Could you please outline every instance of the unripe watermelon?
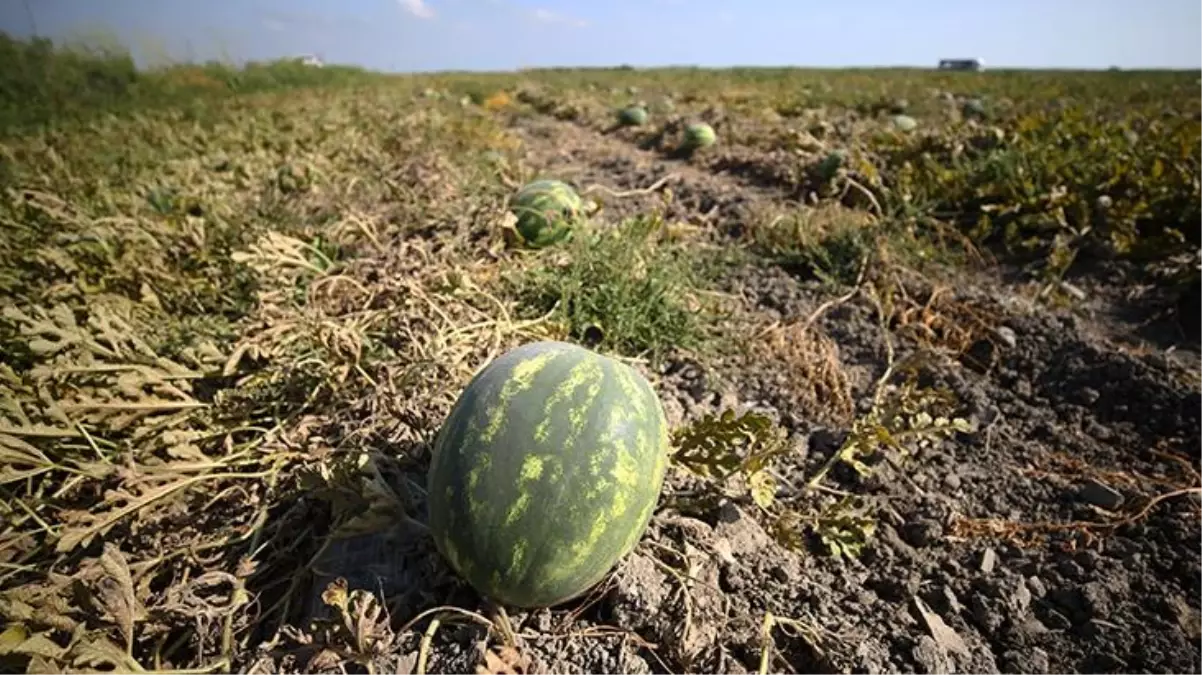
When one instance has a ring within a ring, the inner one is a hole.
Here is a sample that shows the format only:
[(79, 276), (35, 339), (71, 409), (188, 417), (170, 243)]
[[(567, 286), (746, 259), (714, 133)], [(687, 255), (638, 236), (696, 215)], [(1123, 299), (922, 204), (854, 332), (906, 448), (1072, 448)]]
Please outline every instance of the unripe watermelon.
[(619, 112), (619, 123), (625, 126), (639, 126), (645, 124), (648, 118), (647, 110), (641, 106), (630, 106), (623, 109)]
[(986, 119), (988, 115), (984, 102), (980, 99), (975, 98), (965, 101), (961, 107), (961, 114), (964, 119)]
[(712, 127), (708, 123), (690, 123), (685, 130), (685, 137), (684, 141), (687, 148), (698, 148), (712, 145), (716, 140), (716, 135)]
[(527, 245), (538, 248), (557, 243), (567, 238), (575, 221), (584, 213), (584, 204), (574, 189), (560, 180), (542, 179), (525, 184), (512, 198), (510, 207), (517, 219), (515, 228)]
[(428, 480), (429, 526), (438, 550), (454, 569), (479, 592), (501, 603), (524, 608), (553, 606), (579, 596), (596, 584), (639, 542), (657, 503), (668, 461), (668, 427), (659, 399), (648, 381), (628, 365), (567, 342), (542, 341), (523, 345), (497, 358), (476, 375), (459, 398), (436, 438)]

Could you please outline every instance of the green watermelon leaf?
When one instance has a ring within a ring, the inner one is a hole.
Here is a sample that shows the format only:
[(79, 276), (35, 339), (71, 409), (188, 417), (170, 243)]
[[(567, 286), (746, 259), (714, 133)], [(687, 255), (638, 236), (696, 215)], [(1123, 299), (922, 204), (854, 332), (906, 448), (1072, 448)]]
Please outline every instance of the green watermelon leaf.
[(710, 414), (673, 433), (674, 461), (688, 470), (706, 477), (724, 479), (741, 470), (748, 475), (762, 471), (770, 458), (783, 451), (784, 446), (778, 430), (771, 419), (761, 414), (748, 412), (737, 416), (733, 410), (727, 410), (719, 415)]

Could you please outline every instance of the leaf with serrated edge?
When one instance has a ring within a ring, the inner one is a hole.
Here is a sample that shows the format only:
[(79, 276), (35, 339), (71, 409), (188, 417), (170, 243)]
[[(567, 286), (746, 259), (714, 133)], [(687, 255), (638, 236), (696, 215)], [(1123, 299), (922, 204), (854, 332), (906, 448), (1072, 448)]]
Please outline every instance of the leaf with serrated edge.
[(96, 594), (102, 606), (117, 624), (129, 648), (133, 641), (135, 623), (146, 618), (146, 613), (136, 596), (131, 574), (123, 554), (114, 544), (106, 542), (100, 560), (100, 564), (108, 576), (97, 585)]

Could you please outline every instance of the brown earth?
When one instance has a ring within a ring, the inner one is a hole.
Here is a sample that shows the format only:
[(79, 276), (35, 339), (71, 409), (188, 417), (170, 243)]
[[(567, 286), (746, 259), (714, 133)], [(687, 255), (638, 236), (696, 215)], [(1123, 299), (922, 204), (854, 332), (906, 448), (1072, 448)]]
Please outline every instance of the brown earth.
[[(411, 673), (421, 659), (428, 672), (473, 672), (480, 663), (535, 672), (866, 672), (1200, 672), (1200, 419), (1197, 347), (1160, 329), (1154, 341), (1104, 282), (1082, 280), (1088, 299), (1082, 308), (1057, 310), (1031, 300), (1032, 290), (997, 268), (945, 278), (896, 279), (907, 300), (884, 329), (868, 293), (843, 297), (818, 282), (762, 261), (730, 264), (719, 284), (744, 320), (766, 328), (813, 320), (812, 331), (789, 335), (767, 350), (709, 360), (681, 353), (650, 376), (674, 424), (728, 408), (761, 412), (780, 422), (794, 450), (778, 468), (782, 498), (808, 499), (802, 480), (824, 467), (849, 434), (851, 417), (870, 412), (875, 384), (893, 361), (912, 364), (918, 382), (955, 393), (958, 411), (974, 427), (873, 465), (867, 477), (835, 465), (824, 491), (857, 495), (881, 514), (881, 523), (858, 557), (841, 558), (779, 544), (749, 498), (735, 496), (711, 504), (676, 500), (698, 490), (698, 480), (682, 471), (670, 477), (661, 508), (641, 546), (592, 595), (562, 607), (507, 615), (520, 649), (488, 656), (483, 618), (441, 624), (424, 648), (419, 632), (379, 630), (400, 636), (373, 660), (376, 670)], [(659, 209), (667, 220), (698, 226), (693, 236), (716, 243), (741, 236), (764, 209), (778, 208), (791, 194), (778, 184), (729, 171), (732, 161), (673, 158), (638, 145), (631, 136), (538, 116), (514, 116), (511, 130), (522, 139), (523, 165), (568, 181), (603, 202), (601, 222)], [(391, 616), (408, 618), (441, 604), (487, 612), (474, 593), (455, 580), (418, 530), (396, 530), (385, 547), (370, 537), (336, 550), (313, 591), (314, 612), (325, 612), (317, 596), (336, 575), (387, 593)], [(801, 393), (788, 387), (789, 344), (833, 352), (850, 388), (845, 410), (824, 420), (816, 412), (840, 409), (836, 388)], [(242, 668), (335, 670), (300, 645), (263, 647)], [(969, 334), (939, 324), (942, 316), (978, 317)], [(766, 614), (776, 617), (770, 658), (764, 665)], [(402, 469), (421, 485), (421, 460)]]

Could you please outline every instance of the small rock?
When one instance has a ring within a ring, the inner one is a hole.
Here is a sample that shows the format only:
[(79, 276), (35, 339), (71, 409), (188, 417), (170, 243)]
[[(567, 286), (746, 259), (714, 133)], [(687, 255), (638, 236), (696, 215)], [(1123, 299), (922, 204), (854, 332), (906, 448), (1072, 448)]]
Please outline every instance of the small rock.
[(1072, 580), (1079, 580), (1083, 578), (1085, 573), (1082, 567), (1075, 561), (1068, 559), (1063, 559), (1058, 562), (1057, 569), (1063, 577)]
[(1163, 603), (1168, 615), (1173, 617), (1180, 628), (1191, 640), (1196, 640), (1202, 637), (1202, 617), (1199, 612), (1193, 609), (1183, 597), (1173, 595), (1164, 599)]
[(1115, 510), (1123, 504), (1124, 498), (1121, 493), (1106, 485), (1094, 479), (1090, 479), (1082, 486), (1077, 495), (1083, 501), (1108, 510)]
[(1049, 672), (1049, 657), (1045, 650), (1036, 647), (1030, 650), (1030, 656), (1033, 669), (1028, 672)]
[(923, 635), (919, 638), (913, 649), (912, 656), (916, 663), (922, 668), (922, 672), (933, 674), (948, 674), (954, 672), (954, 665), (947, 653), (933, 637)]
[(1015, 630), (1018, 635), (1034, 637), (1048, 632), (1048, 628), (1036, 618), (1030, 616), (1015, 624)]
[(717, 537), (714, 542), (713, 547), (714, 552), (722, 563), (728, 565), (734, 565), (736, 561), (733, 555), (733, 549), (730, 540), (724, 537)]
[(993, 332), (995, 337), (1008, 349), (1014, 349), (1017, 345), (1017, 336), (1014, 330), (1006, 326), (998, 326)]
[(955, 593), (950, 587), (944, 586), (942, 590), (947, 611), (951, 614), (958, 614), (963, 611), (963, 607)]
[(1026, 582), (1026, 586), (1032, 596), (1036, 599), (1042, 599), (1047, 593), (1046, 587), (1041, 579), (1033, 576), (1028, 578)]
[(1034, 596), (1026, 584), (1020, 583), (1015, 586), (1012, 594), (1008, 596), (1007, 603), (1013, 613), (1020, 616), (1025, 616), (1029, 609)]
[(986, 574), (991, 574), (995, 567), (997, 558), (996, 554), (992, 548), (986, 548), (982, 554), (979, 566), (980, 571)]
[(913, 606), (937, 645), (947, 652), (953, 652), (965, 656), (969, 655), (968, 646), (957, 632), (945, 623), (941, 617), (927, 606), (919, 597), (914, 596), (912, 600)]
[(984, 628), (989, 633), (994, 633), (1004, 623), (1005, 618), (998, 610), (995, 603), (982, 595), (976, 594), (970, 600), (972, 615), (977, 624)]
[(957, 473), (950, 473), (944, 476), (943, 483), (944, 487), (952, 491), (959, 489), (962, 485), (962, 479)]

